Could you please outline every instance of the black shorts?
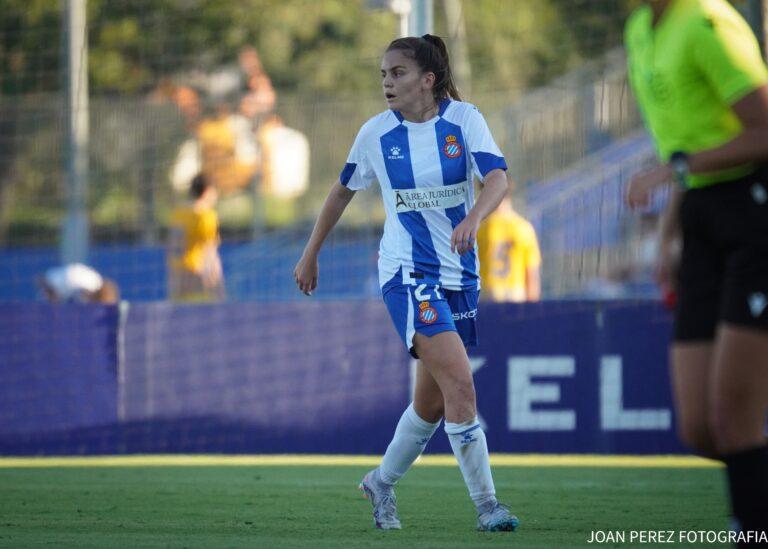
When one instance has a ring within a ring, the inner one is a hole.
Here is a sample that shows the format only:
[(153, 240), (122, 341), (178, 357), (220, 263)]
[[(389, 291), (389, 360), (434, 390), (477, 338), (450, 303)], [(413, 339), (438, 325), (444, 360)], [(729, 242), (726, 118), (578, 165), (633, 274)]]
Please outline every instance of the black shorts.
[(678, 296), (675, 317), (675, 341), (708, 341), (714, 339), (716, 327), (721, 321), (741, 326), (768, 329), (768, 178), (761, 174), (738, 180), (720, 183), (709, 187), (687, 190), (683, 197), (680, 214), (683, 237), (683, 250), (678, 279)]

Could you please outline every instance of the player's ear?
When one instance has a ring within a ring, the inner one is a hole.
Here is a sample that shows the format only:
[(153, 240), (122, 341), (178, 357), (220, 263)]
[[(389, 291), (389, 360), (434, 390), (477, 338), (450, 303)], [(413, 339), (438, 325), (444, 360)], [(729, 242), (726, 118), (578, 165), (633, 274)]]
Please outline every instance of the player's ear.
[(433, 89), (436, 79), (436, 74), (430, 71), (426, 71), (422, 76), (422, 80), (423, 86), (425, 90), (429, 90)]

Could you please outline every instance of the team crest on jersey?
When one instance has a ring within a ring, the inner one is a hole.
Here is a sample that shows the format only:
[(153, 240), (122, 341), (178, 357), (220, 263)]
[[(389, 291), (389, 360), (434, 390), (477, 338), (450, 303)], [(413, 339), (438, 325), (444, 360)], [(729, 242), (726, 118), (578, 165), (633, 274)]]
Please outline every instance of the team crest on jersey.
[(425, 302), (420, 303), (419, 307), (420, 311), (419, 314), (419, 318), (423, 323), (427, 324), (431, 324), (435, 322), (438, 318), (438, 314), (435, 308), (431, 307), (429, 302), (425, 301)]
[(388, 157), (389, 160), (399, 160), (404, 159), (404, 155), (401, 154), (402, 152), (400, 147), (396, 146), (392, 146), (390, 149), (390, 154)]
[(446, 142), (443, 148), (444, 154), (449, 158), (456, 158), (460, 156), (462, 152), (462, 146), (458, 142), (456, 136), (452, 135), (448, 135), (445, 140)]

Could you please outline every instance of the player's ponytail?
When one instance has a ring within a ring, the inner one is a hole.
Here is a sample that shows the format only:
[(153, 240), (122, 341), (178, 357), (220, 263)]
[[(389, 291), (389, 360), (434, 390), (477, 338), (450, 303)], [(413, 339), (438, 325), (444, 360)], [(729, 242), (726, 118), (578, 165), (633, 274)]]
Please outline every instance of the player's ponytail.
[(454, 83), (453, 78), (448, 51), (445, 42), (438, 36), (429, 34), (425, 34), (421, 38), (436, 48), (439, 54), (440, 62), (438, 63), (440, 72), (435, 72), (437, 78), (435, 83), (434, 90), (435, 98), (439, 101), (446, 98), (452, 98), (456, 100), (461, 100), (459, 93)]
[(409, 53), (409, 57), (413, 58), (424, 72), (433, 72), (435, 76), (435, 83), (433, 87), (433, 93), (436, 103), (448, 98), (460, 101), (460, 95), (454, 83), (447, 48), (443, 40), (438, 36), (426, 34), (419, 38), (415, 37), (400, 38), (391, 42), (387, 50), (402, 50)]

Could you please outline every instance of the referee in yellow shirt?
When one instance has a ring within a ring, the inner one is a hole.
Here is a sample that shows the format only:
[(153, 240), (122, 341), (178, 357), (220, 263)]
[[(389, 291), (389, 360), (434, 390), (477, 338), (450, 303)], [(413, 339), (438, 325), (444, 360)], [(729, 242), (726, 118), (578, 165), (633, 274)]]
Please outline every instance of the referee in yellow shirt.
[[(726, 0), (647, 0), (629, 17), (625, 33), (630, 81), (648, 129), (655, 142), (661, 165), (632, 179), (626, 199), (633, 208), (647, 204), (653, 190), (672, 181), (676, 186), (660, 227), (659, 283), (677, 292), (674, 340), (670, 357), (679, 436), (694, 451), (726, 462), (733, 512), (741, 527), (740, 546), (756, 539), (762, 546), (768, 532), (768, 447), (766, 443), (766, 413), (768, 409), (768, 176), (768, 72), (749, 26)], [(682, 238), (682, 254), (674, 242)]]

